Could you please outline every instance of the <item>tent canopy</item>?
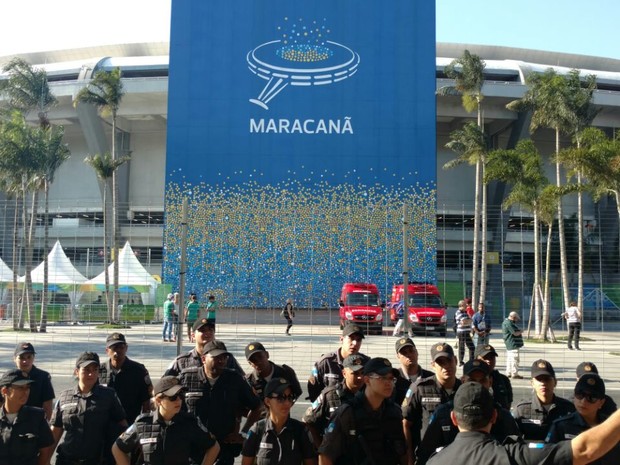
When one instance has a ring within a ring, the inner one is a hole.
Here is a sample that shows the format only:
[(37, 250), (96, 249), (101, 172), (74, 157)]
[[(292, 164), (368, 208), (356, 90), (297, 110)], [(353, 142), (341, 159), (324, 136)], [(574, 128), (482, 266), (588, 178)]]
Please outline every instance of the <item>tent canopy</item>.
[[(50, 290), (54, 290), (53, 287), (63, 288), (67, 288), (67, 285), (74, 285), (84, 283), (87, 279), (74, 267), (69, 259), (66, 255), (59, 241), (57, 241), (48, 255), (48, 279)], [(44, 276), (44, 261), (31, 271), (31, 279), (34, 284), (42, 284)], [(18, 282), (25, 283), (25, 276), (18, 278)]]
[(4, 261), (0, 258), (0, 283), (4, 283), (11, 282), (13, 279), (13, 271), (6, 265)]

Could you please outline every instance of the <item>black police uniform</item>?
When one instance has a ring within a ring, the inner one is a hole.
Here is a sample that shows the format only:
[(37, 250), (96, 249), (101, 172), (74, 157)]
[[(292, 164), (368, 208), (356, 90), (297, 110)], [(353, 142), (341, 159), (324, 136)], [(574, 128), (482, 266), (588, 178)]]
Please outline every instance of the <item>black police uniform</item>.
[[(292, 368), (287, 365), (278, 365), (272, 362), (269, 362), (272, 368), (270, 379), (277, 378), (284, 378), (289, 382), (293, 395), (300, 397), (302, 393), (301, 387), (295, 372)], [(259, 377), (255, 370), (245, 376), (247, 381), (261, 400), (264, 399), (264, 389), (267, 384), (268, 380), (264, 378)]]
[(45, 417), (44, 411), (40, 408), (25, 406), (21, 408), (13, 422), (9, 421), (4, 408), (0, 405), (0, 465), (36, 465), (40, 449), (53, 445), (54, 439)]
[[(450, 414), (454, 406), (453, 399), (448, 402), (440, 405), (434, 411), (420, 445), (416, 452), (417, 458), (416, 465), (423, 465), (434, 452), (452, 443), (458, 434), (459, 430), (452, 422)], [(492, 426), (490, 434), (496, 440), (501, 443), (509, 436), (520, 436), (521, 433), (515, 420), (509, 411), (496, 402), (495, 408), (498, 414), (496, 422)]]
[[(163, 376), (178, 376), (184, 368), (198, 367), (202, 367), (202, 361), (201, 356), (195, 348), (185, 354), (179, 355), (168, 367)], [(226, 367), (237, 372), (243, 377), (245, 376), (245, 372), (232, 354), (230, 354), (227, 363)]]
[(141, 450), (142, 462), (146, 465), (188, 465), (190, 457), (195, 464), (201, 464), (207, 450), (216, 444), (215, 437), (192, 415), (186, 412), (180, 412), (173, 417), (170, 422), (164, 421), (156, 411), (141, 415), (136, 419), (135, 423), (131, 426), (115, 441), (120, 450), (126, 453), (132, 453), (138, 446)]
[(387, 398), (378, 410), (374, 411), (370, 408), (363, 391), (359, 391), (350, 403), (345, 403), (338, 410), (330, 422), (319, 450), (319, 454), (324, 454), (340, 464), (362, 464), (391, 465), (399, 464), (406, 457), (407, 451), (406, 443), (402, 426), (402, 417), (399, 407)]
[(402, 412), (403, 418), (411, 423), (411, 433), (413, 452), (418, 447), (429, 423), (431, 417), (437, 407), (441, 404), (452, 400), (458, 388), (461, 384), (461, 380), (457, 379), (451, 392), (449, 392), (440, 385), (435, 375), (430, 377), (419, 379), (414, 383), (412, 383), (403, 402)]
[(397, 405), (401, 405), (405, 398), (408, 390), (412, 383), (416, 382), (419, 379), (431, 377), (435, 374), (428, 370), (424, 369), (418, 365), (418, 372), (416, 376), (411, 376), (404, 372), (403, 368), (398, 369), (399, 375), (396, 380), (396, 382), (392, 397), (392, 399)]
[(530, 401), (521, 401), (515, 408), (513, 414), (522, 433), (525, 440), (532, 441), (544, 441), (554, 420), (562, 417), (575, 411), (574, 405), (569, 401), (555, 395), (552, 403), (548, 408), (544, 408), (534, 392)]
[(32, 368), (28, 374), (27, 377), (35, 382), (30, 384), (30, 393), (26, 405), (36, 407), (42, 407), (44, 402), (55, 399), (55, 393), (52, 384), (50, 374), (46, 371), (40, 369), (33, 365)]
[(83, 395), (77, 387), (62, 391), (56, 403), (50, 425), (64, 429), (65, 435), (58, 448), (57, 465), (73, 465), (78, 462), (82, 465), (95, 465), (101, 463), (104, 445), (110, 440), (109, 435), (114, 426), (126, 418), (124, 410), (114, 390), (100, 385), (95, 385), (87, 395)]
[(151, 398), (150, 389), (152, 384), (150, 378), (149, 373), (145, 366), (126, 357), (120, 371), (113, 368), (109, 359), (100, 365), (99, 376), (99, 383), (103, 386), (113, 388), (116, 392), (127, 415), (127, 423), (132, 424), (141, 412), (143, 403)]
[(217, 439), (221, 449), (218, 458), (219, 463), (232, 463), (234, 459), (241, 451), (241, 444), (228, 444), (223, 441), (227, 435), (236, 431), (238, 413), (246, 409), (253, 410), (260, 406), (261, 402), (245, 379), (233, 370), (225, 369), (212, 386), (208, 380), (203, 367), (191, 367), (183, 370), (179, 376), (180, 382), (186, 390), (186, 396), (185, 400), (188, 411), (197, 416), (200, 420)]
[(254, 424), (250, 429), (246, 440), (243, 445), (242, 455), (246, 457), (255, 457), (255, 465), (302, 464), (305, 459), (312, 459), (316, 457), (317, 453), (312, 442), (309, 431), (305, 425), (299, 421), (289, 417), (279, 434), (276, 431), (271, 419), (267, 417)]
[(326, 387), (306, 411), (303, 417), (304, 423), (311, 425), (315, 428), (317, 433), (322, 436), (331, 418), (338, 408), (344, 403), (349, 402), (354, 398), (355, 394), (347, 388), (344, 382), (341, 382), (336, 385)]
[(513, 392), (511, 383), (508, 377), (496, 370), (491, 371), (492, 383), (492, 387), (494, 400), (506, 409), (510, 409), (513, 401)]
[[(557, 443), (563, 441), (571, 440), (590, 427), (578, 412), (574, 412), (556, 420), (552, 424), (546, 439), (546, 443)], [(617, 465), (620, 461), (620, 443), (614, 446), (607, 454), (590, 464), (598, 465)], [(607, 417), (599, 411), (598, 419), (599, 423), (604, 421)]]
[[(337, 351), (322, 355), (320, 359), (315, 364), (313, 368), (312, 373), (307, 385), (309, 399), (313, 401), (317, 398), (325, 387), (338, 384), (344, 379), (342, 374), (343, 366), (343, 358), (339, 348)], [(358, 353), (362, 358), (362, 364), (364, 364), (370, 359), (365, 354)]]
[(532, 448), (524, 442), (514, 442), (510, 444), (500, 444), (490, 435), (482, 432), (459, 432), (452, 443), (430, 458), (426, 465), (509, 465), (520, 464), (524, 465), (537, 464), (572, 465), (572, 451), (570, 442), (566, 441), (562, 443), (539, 448)]

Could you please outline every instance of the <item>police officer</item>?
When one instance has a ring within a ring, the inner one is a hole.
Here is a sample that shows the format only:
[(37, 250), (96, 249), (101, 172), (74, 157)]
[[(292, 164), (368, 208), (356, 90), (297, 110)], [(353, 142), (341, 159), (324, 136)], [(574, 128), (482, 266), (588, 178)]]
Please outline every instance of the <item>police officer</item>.
[(42, 409), (26, 405), (33, 380), (25, 376), (21, 370), (15, 369), (5, 372), (0, 379), (0, 392), (3, 400), (0, 409), (0, 463), (10, 465), (23, 465), (48, 464), (51, 456), (54, 440)]
[(56, 465), (100, 465), (104, 460), (104, 452), (108, 452), (113, 441), (127, 426), (125, 412), (114, 390), (98, 384), (98, 375), (100, 363), (99, 356), (93, 352), (84, 352), (77, 357), (75, 373), (78, 383), (76, 387), (61, 392), (56, 402), (51, 422), (55, 445), (59, 442), (64, 431), (64, 437), (58, 446)]
[(178, 379), (172, 376), (164, 376), (156, 383), (153, 391), (156, 410), (139, 416), (133, 425), (128, 428), (115, 442), (111, 449), (117, 465), (130, 465), (129, 455), (138, 447), (141, 452), (142, 462), (146, 465), (188, 465), (190, 458), (194, 464), (209, 465), (214, 463), (219, 451), (219, 446), (215, 438), (193, 415), (181, 411), (183, 400), (183, 388)]
[(14, 353), (14, 361), (17, 369), (21, 370), (27, 377), (34, 381), (30, 388), (30, 393), (26, 405), (42, 408), (48, 421), (51, 417), (55, 393), (52, 384), (50, 374), (46, 371), (40, 369), (34, 365), (36, 351), (30, 342), (20, 342), (16, 347)]
[[(194, 323), (193, 327), (194, 341), (195, 345), (193, 349), (187, 353), (179, 355), (168, 367), (165, 372), (165, 375), (178, 376), (184, 368), (194, 367), (198, 367), (202, 366), (202, 354), (204, 346), (215, 339), (215, 324), (209, 321), (205, 318), (200, 318)], [(227, 362), (227, 367), (236, 371), (244, 378), (245, 372), (231, 353)]]
[(411, 385), (403, 402), (403, 425), (408, 447), (408, 458), (412, 460), (429, 423), (430, 418), (435, 410), (439, 405), (452, 399), (461, 381), (456, 378), (456, 369), (457, 361), (451, 346), (446, 343), (436, 343), (431, 348), (431, 365), (435, 373), (432, 377), (419, 379)]
[[(433, 414), (422, 440), (420, 447), (418, 447), (416, 465), (424, 465), (427, 461), (431, 454), (453, 442), (458, 433), (458, 429), (451, 419), (451, 412), (455, 404), (451, 399), (449, 402), (439, 405)], [(497, 418), (490, 431), (490, 435), (501, 443), (509, 436), (520, 436), (520, 430), (509, 410), (502, 407), (499, 403), (495, 402), (495, 408), (497, 412)], [(465, 383), (471, 381), (479, 383), (489, 390), (491, 386), (491, 368), (482, 360), (472, 359), (464, 365), (461, 381)]]
[(150, 411), (150, 399), (153, 386), (148, 371), (144, 365), (132, 360), (127, 357), (128, 346), (125, 337), (122, 333), (115, 332), (109, 335), (106, 340), (106, 352), (109, 358), (100, 365), (99, 376), (99, 384), (113, 388), (116, 392), (126, 413), (128, 423), (131, 424), (140, 413)]
[[(317, 398), (324, 388), (330, 385), (335, 385), (342, 380), (342, 363), (345, 358), (350, 355), (359, 353), (364, 337), (363, 329), (359, 326), (354, 324), (349, 324), (344, 327), (340, 340), (342, 345), (336, 351), (325, 354), (315, 363), (310, 377), (307, 384), (309, 398), (312, 402)], [(364, 363), (369, 359), (366, 355), (360, 354), (363, 358)]]
[(360, 354), (354, 354), (345, 358), (343, 362), (343, 381), (335, 385), (326, 387), (306, 411), (303, 417), (303, 421), (307, 424), (316, 446), (320, 446), (324, 431), (328, 424), (331, 417), (341, 404), (352, 400), (355, 395), (363, 385), (363, 360)]
[[(214, 340), (204, 345), (203, 363), (201, 367), (193, 367), (185, 368), (179, 376), (181, 383), (187, 390), (186, 402), (189, 412), (195, 414), (216, 438), (221, 447), (217, 463), (221, 465), (232, 465), (235, 459), (241, 452), (241, 447), (249, 429), (261, 416), (261, 402), (244, 378), (234, 371), (226, 368), (227, 361), (229, 354), (224, 343)], [(250, 410), (245, 425), (239, 431), (238, 415), (242, 410)]]
[(495, 400), (505, 408), (510, 410), (513, 400), (513, 392), (511, 383), (509, 378), (496, 369), (496, 363), (498, 354), (492, 346), (488, 344), (478, 345), (475, 351), (475, 358), (483, 361), (489, 365), (491, 369), (492, 383), (492, 390)]
[(468, 382), (459, 388), (454, 399), (454, 407), (451, 417), (460, 429), (456, 439), (449, 445), (430, 458), (427, 465), (455, 465), (506, 464), (535, 465), (539, 464), (558, 465), (585, 465), (594, 461), (609, 451), (620, 439), (620, 412), (616, 413), (604, 423), (582, 433), (571, 440), (545, 446), (534, 447), (521, 441), (513, 441), (501, 444), (488, 434), (497, 415), (492, 394), (480, 383)]
[(433, 372), (422, 368), (418, 363), (418, 351), (412, 339), (403, 337), (398, 339), (395, 344), (396, 355), (400, 363), (399, 372), (399, 376), (396, 383), (393, 400), (396, 404), (401, 405), (406, 395), (409, 386), (420, 378), (425, 378), (433, 376)]
[(321, 465), (330, 465), (334, 463), (359, 464), (364, 463), (381, 465), (405, 464), (407, 460), (407, 449), (402, 426), (402, 417), (399, 407), (390, 400), (398, 372), (391, 364), (389, 360), (384, 358), (373, 358), (364, 365), (364, 388), (358, 392), (350, 403), (342, 404), (330, 422), (319, 450)]
[(252, 342), (245, 347), (245, 355), (246, 359), (252, 368), (252, 372), (246, 375), (246, 379), (255, 392), (262, 400), (264, 397), (264, 389), (268, 381), (274, 378), (284, 378), (288, 380), (290, 384), (294, 394), (297, 398), (301, 396), (302, 390), (295, 372), (292, 368), (284, 364), (280, 366), (274, 363), (269, 360), (269, 353), (261, 342)]
[(556, 396), (554, 392), (557, 382), (553, 366), (546, 360), (540, 359), (533, 362), (531, 369), (531, 382), (533, 389), (532, 397), (528, 400), (522, 400), (515, 408), (513, 414), (525, 439), (534, 442), (543, 442), (553, 421), (575, 411), (574, 405), (566, 399)]
[(290, 411), (297, 398), (289, 381), (284, 378), (275, 377), (268, 382), (265, 388), (263, 401), (268, 412), (268, 417), (260, 420), (251, 427), (243, 447), (241, 465), (276, 465), (280, 464), (293, 465), (301, 464), (308, 465), (317, 465), (317, 454), (306, 426), (301, 422), (290, 417)]
[[(587, 362), (581, 362), (576, 368), (576, 375), (578, 381), (584, 374), (596, 374), (600, 375), (596, 366), (594, 363), (586, 361)], [(617, 405), (613, 399), (609, 395), (605, 394), (605, 401), (601, 408), (601, 413), (607, 417), (617, 410)]]
[[(574, 389), (574, 403), (576, 411), (561, 418), (554, 421), (545, 442), (551, 443), (555, 443), (572, 438), (584, 431), (603, 422), (608, 416), (604, 414), (602, 408), (606, 402), (605, 395), (605, 385), (603, 380), (595, 373), (586, 374), (579, 378)], [(614, 465), (620, 463), (620, 444), (616, 444), (612, 450), (595, 462), (599, 465)]]

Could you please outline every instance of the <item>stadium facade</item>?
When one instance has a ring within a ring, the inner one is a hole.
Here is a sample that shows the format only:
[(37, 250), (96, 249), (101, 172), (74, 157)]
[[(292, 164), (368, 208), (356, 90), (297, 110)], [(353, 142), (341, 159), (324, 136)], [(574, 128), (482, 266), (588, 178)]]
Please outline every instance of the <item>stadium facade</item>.
[[(83, 162), (85, 156), (109, 151), (110, 125), (92, 108), (73, 106), (73, 97), (96, 71), (121, 67), (126, 92), (118, 117), (118, 141), (120, 150), (131, 155), (131, 161), (119, 171), (121, 242), (129, 240), (140, 261), (155, 275), (162, 275), (165, 187), (169, 46), (166, 42), (107, 46), (19, 55), (30, 63), (46, 69), (59, 104), (49, 114), (50, 122), (65, 126), (71, 157), (58, 171), (50, 191), (50, 240), (58, 239), (75, 266), (89, 278), (102, 271), (101, 248), (103, 234), (101, 189), (92, 169)], [(598, 87), (594, 95), (594, 103), (600, 110), (593, 125), (611, 133), (620, 127), (620, 60), (501, 47), (442, 43), (437, 45), (436, 82), (437, 89), (450, 83), (443, 73), (443, 67), (467, 49), (485, 59), (484, 124), (495, 148), (513, 147), (519, 139), (532, 137), (540, 151), (548, 157), (554, 150), (554, 133), (543, 129), (530, 136), (527, 115), (519, 115), (506, 109), (505, 104), (522, 96), (526, 90), (525, 75), (552, 67), (562, 74), (576, 68), (583, 74), (596, 74)], [(472, 223), (474, 196), (473, 168), (465, 165), (448, 171), (441, 168), (456, 155), (445, 148), (451, 132), (476, 116), (465, 112), (458, 97), (437, 96), (437, 280), (450, 301), (464, 294), (471, 261)], [(532, 242), (531, 215), (515, 208), (503, 212), (501, 205), (507, 186), (495, 183), (489, 186), (489, 222), (488, 247), (498, 259), (489, 265), (489, 299), (499, 304), (523, 306), (523, 300), (531, 291)], [(586, 281), (592, 288), (618, 282), (618, 216), (613, 198), (605, 198), (598, 202), (586, 201), (584, 229), (587, 235), (590, 257)], [(0, 222), (0, 255), (7, 264), (13, 264), (12, 247), (13, 203), (8, 200), (1, 203)], [(42, 257), (42, 204), (35, 255), (37, 263)], [(576, 213), (576, 200), (568, 196), (564, 204), (566, 219)], [(548, 177), (555, 180), (554, 167), (548, 162)], [(382, 283), (385, 293), (393, 283)], [(12, 58), (3, 57), (0, 64)]]

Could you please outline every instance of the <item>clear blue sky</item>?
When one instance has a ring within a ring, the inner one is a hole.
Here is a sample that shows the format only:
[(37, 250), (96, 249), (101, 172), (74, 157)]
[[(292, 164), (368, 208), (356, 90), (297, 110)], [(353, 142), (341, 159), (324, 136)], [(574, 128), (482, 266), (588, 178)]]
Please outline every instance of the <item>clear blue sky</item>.
[[(599, 56), (620, 59), (620, 0), (521, 0), (508, 2), (497, 0), (437, 0), (437, 41), (444, 42), (496, 45)], [(0, 56), (23, 52), (53, 50), (114, 43), (168, 41), (171, 0), (106, 0), (105, 7), (96, 8), (95, 24), (88, 22), (94, 11), (90, 2), (82, 0), (6, 0), (2, 6), (3, 20), (0, 29)], [(393, 0), (384, 0), (386, 7)]]

